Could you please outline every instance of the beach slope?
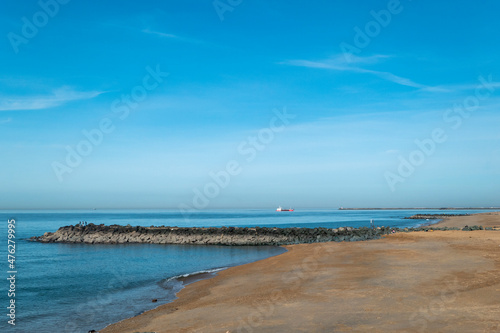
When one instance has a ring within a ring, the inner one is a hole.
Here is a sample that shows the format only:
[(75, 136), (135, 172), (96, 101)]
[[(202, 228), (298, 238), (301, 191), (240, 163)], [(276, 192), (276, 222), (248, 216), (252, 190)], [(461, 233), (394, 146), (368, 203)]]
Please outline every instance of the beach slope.
[[(445, 231), (398, 233), (386, 236), (382, 239), (362, 242), (305, 244), (286, 246), (289, 251), (281, 255), (250, 264), (231, 268), (221, 272), (216, 277), (189, 285), (178, 294), (178, 300), (103, 329), (102, 333), (125, 332), (372, 332), (500, 332), (499, 316), (500, 307), (500, 231), (476, 231)], [(488, 217), (491, 223), (500, 226), (500, 215), (494, 214)], [(470, 226), (480, 223), (477, 216), (466, 216), (471, 220), (465, 222)]]

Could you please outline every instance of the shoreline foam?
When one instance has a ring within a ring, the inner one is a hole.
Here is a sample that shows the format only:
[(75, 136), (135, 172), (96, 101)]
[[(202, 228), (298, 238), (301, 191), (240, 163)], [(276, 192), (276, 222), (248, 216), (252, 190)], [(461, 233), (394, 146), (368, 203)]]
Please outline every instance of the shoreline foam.
[(125, 318), (117, 322), (109, 324), (101, 330), (96, 332), (100, 332), (109, 327), (113, 325), (133, 318), (141, 315), (150, 311), (156, 310), (158, 308), (176, 301), (180, 292), (188, 286), (194, 283), (214, 278), (221, 272), (231, 268), (253, 263), (271, 258), (277, 256), (281, 255), (287, 252), (286, 247), (280, 246), (276, 248), (280, 248), (284, 249), (283, 252), (272, 255), (269, 257), (255, 261), (243, 264), (237, 264), (232, 266), (212, 268), (178, 275), (170, 277), (158, 282), (161, 288), (168, 289), (163, 286), (175, 280), (183, 284), (180, 287), (174, 294), (174, 298), (164, 303), (159, 303), (158, 306), (152, 309), (146, 310), (135, 316)]
[[(174, 291), (174, 298), (164, 303), (159, 303), (158, 306), (153, 309), (145, 310), (139, 314), (131, 317), (125, 318), (115, 323), (112, 323), (103, 328), (104, 329), (110, 326), (135, 317), (147, 312), (155, 309), (163, 305), (171, 303), (178, 299), (177, 295), (181, 290), (185, 288), (189, 285), (196, 282), (212, 278), (218, 275), (217, 273), (224, 270), (235, 266), (228, 266), (230, 267), (225, 267), (203, 270), (190, 273), (182, 274), (167, 278), (157, 283), (161, 288), (166, 289), (170, 289)], [(182, 283), (179, 290), (176, 291), (172, 289), (176, 286), (171, 286), (172, 288), (168, 288), (164, 285), (173, 281), (177, 281)]]

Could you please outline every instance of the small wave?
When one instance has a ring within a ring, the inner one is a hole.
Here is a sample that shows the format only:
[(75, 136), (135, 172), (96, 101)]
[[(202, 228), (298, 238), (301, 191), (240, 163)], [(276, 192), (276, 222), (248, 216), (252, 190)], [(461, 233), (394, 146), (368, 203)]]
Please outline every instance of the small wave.
[(417, 228), (431, 226), (438, 223), (444, 219), (426, 219), (426, 221), (424, 222), (415, 224), (414, 228)]
[(229, 267), (219, 267), (221, 268), (216, 268), (204, 270), (173, 276), (159, 282), (159, 286), (165, 289), (171, 290), (181, 288), (184, 286), (197, 281), (212, 277), (218, 272), (226, 269)]

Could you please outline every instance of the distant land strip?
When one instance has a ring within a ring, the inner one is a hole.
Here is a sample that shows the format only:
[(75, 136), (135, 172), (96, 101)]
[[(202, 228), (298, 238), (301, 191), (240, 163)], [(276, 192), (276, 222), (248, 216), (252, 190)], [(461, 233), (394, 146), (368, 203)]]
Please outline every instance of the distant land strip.
[(468, 208), (462, 207), (454, 207), (432, 208), (423, 208), (419, 207), (407, 208), (350, 208), (340, 207), (339, 210), (500, 210), (500, 207), (472, 207)]

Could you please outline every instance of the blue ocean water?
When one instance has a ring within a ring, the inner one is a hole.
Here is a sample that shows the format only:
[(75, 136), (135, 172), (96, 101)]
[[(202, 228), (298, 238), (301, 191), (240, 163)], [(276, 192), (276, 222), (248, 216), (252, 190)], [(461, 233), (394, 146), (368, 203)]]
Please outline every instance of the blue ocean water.
[[(216, 274), (217, 270), (262, 259), (282, 253), (284, 249), (277, 247), (238, 247), (140, 244), (106, 245), (66, 244), (44, 244), (29, 242), (26, 238), (56, 231), (59, 227), (85, 221), (89, 223), (150, 226), (209, 227), (231, 226), (304, 227), (316, 227), (335, 228), (343, 226), (361, 227), (370, 225), (370, 219), (377, 226), (411, 227), (427, 221), (408, 220), (402, 218), (416, 214), (414, 210), (341, 211), (337, 210), (297, 210), (293, 212), (276, 212), (272, 210), (211, 210), (195, 212), (187, 216), (175, 210), (118, 210), (62, 211), (0, 211), (0, 258), (4, 258), (1, 265), (5, 277), (1, 286), (0, 303), (4, 311), (0, 325), (0, 332), (87, 332), (92, 329), (98, 330), (112, 323), (138, 314), (173, 300), (186, 281), (180, 276), (191, 275), (190, 280)], [(15, 327), (8, 324), (7, 309), (10, 299), (7, 294), (9, 289), (7, 251), (8, 220), (15, 219), (16, 264), (16, 287), (15, 294), (16, 316)], [(457, 211), (427, 210), (420, 213), (442, 213), (453, 214), (474, 213), (482, 211)], [(158, 303), (152, 303), (152, 299), (157, 299)]]

